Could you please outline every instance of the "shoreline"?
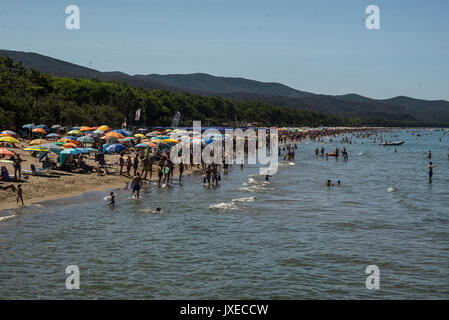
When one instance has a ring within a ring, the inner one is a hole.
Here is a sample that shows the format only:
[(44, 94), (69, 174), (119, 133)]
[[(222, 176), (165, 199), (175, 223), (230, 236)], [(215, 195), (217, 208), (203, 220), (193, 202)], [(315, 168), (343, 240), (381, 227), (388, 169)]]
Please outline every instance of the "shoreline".
[[(30, 198), (24, 198), (25, 207), (31, 206), (31, 205), (53, 200), (66, 199), (82, 195), (89, 192), (112, 190), (119, 190), (126, 186), (130, 183), (132, 178), (126, 175), (112, 175), (113, 177), (118, 179), (122, 178), (122, 181), (113, 182), (113, 183), (105, 181), (106, 182), (98, 185), (92, 184), (77, 186), (78, 190), (67, 192), (65, 190), (61, 190), (60, 192), (49, 195), (39, 196), (33, 196)], [(0, 212), (7, 210), (24, 208), (22, 206), (16, 203), (16, 198), (14, 193), (11, 201), (6, 201), (0, 202)], [(195, 167), (193, 168), (184, 169), (183, 177), (194, 174), (201, 171), (201, 166), (199, 169)], [(153, 172), (153, 177), (142, 181), (144, 185), (152, 181), (157, 181), (158, 179), (157, 172)], [(179, 175), (178, 168), (176, 168), (174, 172), (173, 179), (174, 181)]]

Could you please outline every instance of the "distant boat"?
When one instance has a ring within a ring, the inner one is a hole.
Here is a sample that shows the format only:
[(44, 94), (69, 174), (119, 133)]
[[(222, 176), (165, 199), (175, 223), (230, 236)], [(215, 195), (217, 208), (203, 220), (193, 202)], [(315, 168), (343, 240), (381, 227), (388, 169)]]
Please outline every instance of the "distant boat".
[(401, 141), (393, 142), (388, 142), (390, 143), (384, 142), (380, 143), (380, 145), (387, 146), (398, 146), (403, 144), (404, 142), (402, 139)]

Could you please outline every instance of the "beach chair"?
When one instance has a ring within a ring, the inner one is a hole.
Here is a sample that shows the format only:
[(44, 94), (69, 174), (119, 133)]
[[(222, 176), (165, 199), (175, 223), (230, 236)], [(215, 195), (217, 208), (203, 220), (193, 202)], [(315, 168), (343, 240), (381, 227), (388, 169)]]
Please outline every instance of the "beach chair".
[(32, 175), (38, 176), (43, 174), (43, 171), (45, 171), (48, 169), (40, 168), (36, 168), (34, 164), (31, 164), (30, 167), (31, 167)]

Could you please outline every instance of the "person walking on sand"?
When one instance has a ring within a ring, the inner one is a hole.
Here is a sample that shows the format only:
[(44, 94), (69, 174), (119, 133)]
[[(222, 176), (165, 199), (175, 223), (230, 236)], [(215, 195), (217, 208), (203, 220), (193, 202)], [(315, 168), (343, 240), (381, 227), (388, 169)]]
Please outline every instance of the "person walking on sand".
[(19, 154), (18, 153), (14, 159), (13, 163), (14, 171), (14, 179), (17, 180), (17, 176), (18, 176), (18, 180), (22, 179), (21, 178), (21, 167), (22, 159), (21, 159)]
[(150, 170), (150, 161), (148, 157), (145, 157), (143, 161), (142, 162), (142, 170), (141, 175), (145, 174), (144, 175), (143, 179), (145, 180), (147, 179), (147, 175)]
[(130, 173), (132, 165), (132, 161), (130, 156), (128, 156), (126, 164), (127, 166), (127, 175), (130, 176)]
[(139, 165), (139, 158), (137, 154), (136, 154), (134, 158), (133, 166), (134, 168), (134, 176), (138, 175), (137, 174), (137, 172)]
[(17, 197), (16, 201), (18, 204), (20, 199), (22, 206), (24, 206), (23, 197), (23, 191), (21, 187), (21, 185), (20, 183), (17, 187)]
[(120, 175), (122, 175), (123, 169), (125, 162), (124, 158), (123, 157), (124, 154), (122, 153), (121, 152), (119, 160), (120, 170)]
[(140, 198), (140, 190), (142, 186), (142, 178), (140, 177), (140, 173), (137, 173), (137, 174), (133, 179), (131, 183), (132, 193), (134, 198)]

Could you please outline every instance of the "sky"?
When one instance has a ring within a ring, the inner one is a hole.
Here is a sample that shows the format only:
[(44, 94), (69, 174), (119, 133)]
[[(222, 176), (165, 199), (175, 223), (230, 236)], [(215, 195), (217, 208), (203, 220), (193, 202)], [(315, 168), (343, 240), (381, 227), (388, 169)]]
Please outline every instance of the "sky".
[[(449, 0), (422, 1), (418, 0), (290, 0), (131, 0), (123, 1), (101, 0), (0, 0), (0, 49), (35, 52), (102, 71), (120, 71), (130, 74), (172, 74), (201, 72), (221, 76), (241, 77), (268, 82), (279, 82), (300, 90), (325, 94), (340, 94), (355, 93), (374, 98), (388, 98), (400, 95), (432, 100), (440, 99), (449, 100)], [(80, 10), (80, 30), (66, 29), (66, 8), (70, 5), (77, 5)], [(380, 30), (368, 30), (364, 21), (370, 15), (364, 12), (368, 5), (375, 5), (379, 7)]]

